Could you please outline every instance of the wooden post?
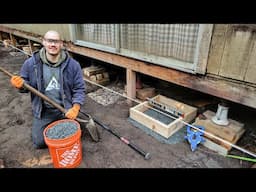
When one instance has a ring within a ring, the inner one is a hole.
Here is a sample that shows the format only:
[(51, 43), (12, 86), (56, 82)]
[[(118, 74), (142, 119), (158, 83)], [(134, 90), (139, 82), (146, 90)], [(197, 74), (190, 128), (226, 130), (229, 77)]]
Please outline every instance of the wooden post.
[(28, 39), (28, 42), (30, 53), (31, 54), (34, 52), (35, 48), (33, 45), (33, 42), (32, 44), (30, 39)]
[[(127, 91), (127, 95), (130, 99), (131, 98), (135, 99), (136, 97), (136, 72), (131, 70), (132, 69), (128, 69), (127, 67), (126, 72), (126, 77)], [(132, 101), (131, 100), (127, 100), (127, 102), (130, 106), (132, 103)]]
[(11, 43), (15, 48), (17, 43), (15, 36), (10, 33), (10, 37)]

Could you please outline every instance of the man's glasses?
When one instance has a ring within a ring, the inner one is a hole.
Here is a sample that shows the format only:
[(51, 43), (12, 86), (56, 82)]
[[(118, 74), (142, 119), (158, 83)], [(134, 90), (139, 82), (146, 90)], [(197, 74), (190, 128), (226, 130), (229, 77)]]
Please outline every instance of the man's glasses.
[(54, 43), (55, 44), (59, 44), (63, 41), (62, 40), (50, 39), (46, 39), (44, 38), (45, 41), (50, 44)]

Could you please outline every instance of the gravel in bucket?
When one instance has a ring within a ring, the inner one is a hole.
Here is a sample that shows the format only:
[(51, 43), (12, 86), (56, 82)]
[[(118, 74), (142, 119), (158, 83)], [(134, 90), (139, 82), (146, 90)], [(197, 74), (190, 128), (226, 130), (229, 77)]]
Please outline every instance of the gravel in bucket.
[(61, 139), (66, 138), (74, 134), (78, 129), (77, 125), (75, 123), (69, 122), (62, 122), (60, 123), (55, 125), (46, 131), (46, 137), (50, 139)]

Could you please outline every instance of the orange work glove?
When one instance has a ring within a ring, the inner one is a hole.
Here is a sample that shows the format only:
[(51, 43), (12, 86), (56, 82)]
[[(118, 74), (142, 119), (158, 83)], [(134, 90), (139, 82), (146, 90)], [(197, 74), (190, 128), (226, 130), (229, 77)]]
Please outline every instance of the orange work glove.
[(80, 105), (78, 104), (74, 104), (72, 108), (71, 108), (66, 112), (65, 117), (69, 118), (70, 119), (76, 119), (76, 118), (78, 115), (80, 109)]
[(24, 84), (24, 80), (19, 76), (15, 75), (13, 76), (12, 76), (10, 81), (13, 87), (20, 89), (23, 85)]

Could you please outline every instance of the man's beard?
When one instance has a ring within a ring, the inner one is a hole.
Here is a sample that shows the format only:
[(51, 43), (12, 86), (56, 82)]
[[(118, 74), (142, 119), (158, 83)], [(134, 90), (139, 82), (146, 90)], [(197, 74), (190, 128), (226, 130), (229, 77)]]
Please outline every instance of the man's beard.
[(60, 54), (58, 53), (50, 53), (48, 52), (49, 55), (54, 56), (58, 56)]

